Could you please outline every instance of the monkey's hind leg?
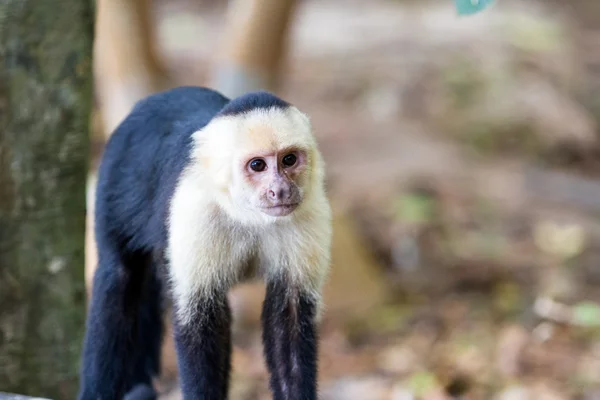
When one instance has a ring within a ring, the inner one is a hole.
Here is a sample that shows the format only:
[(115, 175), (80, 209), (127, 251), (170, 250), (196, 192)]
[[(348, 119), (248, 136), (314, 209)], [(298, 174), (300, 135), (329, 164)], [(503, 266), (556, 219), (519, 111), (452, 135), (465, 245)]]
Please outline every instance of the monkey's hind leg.
[(284, 279), (279, 277), (267, 282), (266, 294), (263, 306), (262, 316), (263, 334), (263, 344), (267, 366), (270, 373), (270, 385), (274, 400), (317, 400), (317, 355), (318, 347), (315, 321), (316, 305), (313, 299), (298, 288), (290, 287)]
[(88, 313), (82, 361), (82, 376), (79, 400), (95, 399), (120, 400), (137, 384), (143, 384), (152, 389), (152, 377), (158, 374), (162, 325), (160, 306), (160, 286), (155, 270), (149, 263), (148, 255), (139, 253), (123, 255), (109, 247), (100, 245), (99, 264), (95, 275), (90, 307)]
[(231, 343), (231, 312), (225, 292), (215, 294), (209, 298), (200, 298), (196, 299), (192, 309), (184, 311), (189, 314), (188, 322), (181, 321), (177, 314), (182, 313), (174, 313), (174, 330), (178, 358), (179, 372), (183, 398), (210, 400), (224, 400), (228, 398), (228, 391), (230, 375)]

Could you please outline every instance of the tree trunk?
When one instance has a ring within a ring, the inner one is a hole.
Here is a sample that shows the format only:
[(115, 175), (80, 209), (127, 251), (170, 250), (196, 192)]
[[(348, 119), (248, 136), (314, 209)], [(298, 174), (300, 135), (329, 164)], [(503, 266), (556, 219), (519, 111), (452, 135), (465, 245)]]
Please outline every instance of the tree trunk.
[(71, 0), (40, 1), (26, 0), (2, 0), (0, 4), (0, 388), (7, 391), (59, 399), (74, 398), (78, 387), (78, 369), (85, 314), (84, 268), (85, 192), (89, 140), (88, 129), (91, 100), (91, 78), (94, 5), (89, 1)]
[(221, 53), (211, 80), (211, 86), (230, 97), (236, 97), (246, 92), (262, 89), (273, 91), (278, 91), (281, 79), (281, 75), (288, 49), (289, 33), (293, 20), (297, 4), (297, 0), (233, 0), (229, 5), (227, 24), (221, 46)]
[(107, 139), (140, 99), (158, 91), (167, 89), (170, 85), (164, 62), (157, 49), (156, 28), (152, 13), (151, 0), (97, 0), (97, 18), (95, 28), (94, 59), (94, 72), (96, 93), (103, 121), (104, 135)]

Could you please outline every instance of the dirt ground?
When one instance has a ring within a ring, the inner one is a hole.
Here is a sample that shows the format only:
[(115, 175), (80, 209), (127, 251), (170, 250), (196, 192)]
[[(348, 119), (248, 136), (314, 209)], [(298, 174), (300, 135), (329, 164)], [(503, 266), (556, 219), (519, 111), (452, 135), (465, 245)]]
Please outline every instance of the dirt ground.
[[(473, 17), (457, 18), (451, 2), (310, 0), (302, 2), (292, 33), (292, 48), (281, 94), (311, 115), (328, 167), (328, 185), (336, 212), (332, 273), (326, 295), (327, 309), (321, 330), (320, 392), (323, 400), (495, 399), (512, 400), (600, 399), (600, 267), (600, 191), (597, 123), (600, 119), (597, 71), (600, 30), (579, 27), (566, 10), (535, 2), (504, 1)], [(224, 11), (217, 7), (173, 0), (156, 5), (163, 49), (178, 84), (205, 84), (218, 43)], [(250, 287), (231, 295), (236, 317), (232, 399), (269, 399), (258, 322), (262, 290)], [(178, 399), (177, 387), (165, 391), (163, 399)]]

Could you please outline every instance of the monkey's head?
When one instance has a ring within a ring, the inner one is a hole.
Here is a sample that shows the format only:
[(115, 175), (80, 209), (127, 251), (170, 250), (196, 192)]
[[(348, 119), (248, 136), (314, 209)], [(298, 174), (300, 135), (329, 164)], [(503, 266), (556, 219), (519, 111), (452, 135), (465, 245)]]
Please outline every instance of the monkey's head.
[(283, 218), (289, 218), (302, 210), (306, 203), (310, 203), (311, 193), (317, 190), (323, 179), (323, 166), (308, 118), (295, 107), (290, 106), (285, 108), (257, 108), (240, 114), (219, 116), (212, 121), (205, 140), (203, 163), (208, 166), (217, 195), (217, 201), (227, 213), (238, 220), (249, 222), (270, 222)]
[(239, 167), (241, 171), (238, 185), (233, 187), (239, 194), (251, 203), (253, 207), (270, 216), (276, 217), (289, 215), (299, 206), (303, 199), (304, 193), (303, 176), (306, 172), (307, 166), (307, 153), (306, 149), (295, 147), (287, 148), (274, 148), (264, 151), (260, 151), (242, 158)]

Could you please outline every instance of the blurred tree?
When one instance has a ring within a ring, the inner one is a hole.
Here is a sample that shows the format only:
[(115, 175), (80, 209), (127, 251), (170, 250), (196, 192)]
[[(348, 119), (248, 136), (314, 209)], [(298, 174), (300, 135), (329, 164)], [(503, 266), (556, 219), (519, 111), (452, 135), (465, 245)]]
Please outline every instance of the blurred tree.
[(78, 379), (77, 375), (85, 312), (84, 269), (85, 187), (88, 162), (88, 127), (91, 102), (93, 21), (93, 2), (76, 0), (39, 1), (27, 0), (2, 0), (0, 4), (0, 389), (61, 399), (75, 398)]
[(585, 28), (598, 28), (600, 25), (600, 2), (593, 0), (572, 0), (568, 2), (560, 0), (549, 0), (549, 2), (560, 7), (572, 17), (573, 17), (578, 25)]
[(236, 97), (246, 92), (262, 89), (273, 91), (277, 91), (281, 83), (281, 77), (285, 59), (288, 52), (289, 32), (291, 28), (297, 5), (297, 0), (235, 0), (230, 3), (228, 10), (229, 15), (220, 50), (219, 59), (211, 80), (211, 86), (222, 92), (228, 97)]
[(96, 0), (96, 14), (94, 53), (94, 69), (95, 89), (101, 112), (105, 139), (108, 138), (133, 107), (138, 100), (156, 92), (167, 89), (171, 86), (164, 61), (159, 53), (156, 33), (157, 27), (154, 19), (151, 0)]

